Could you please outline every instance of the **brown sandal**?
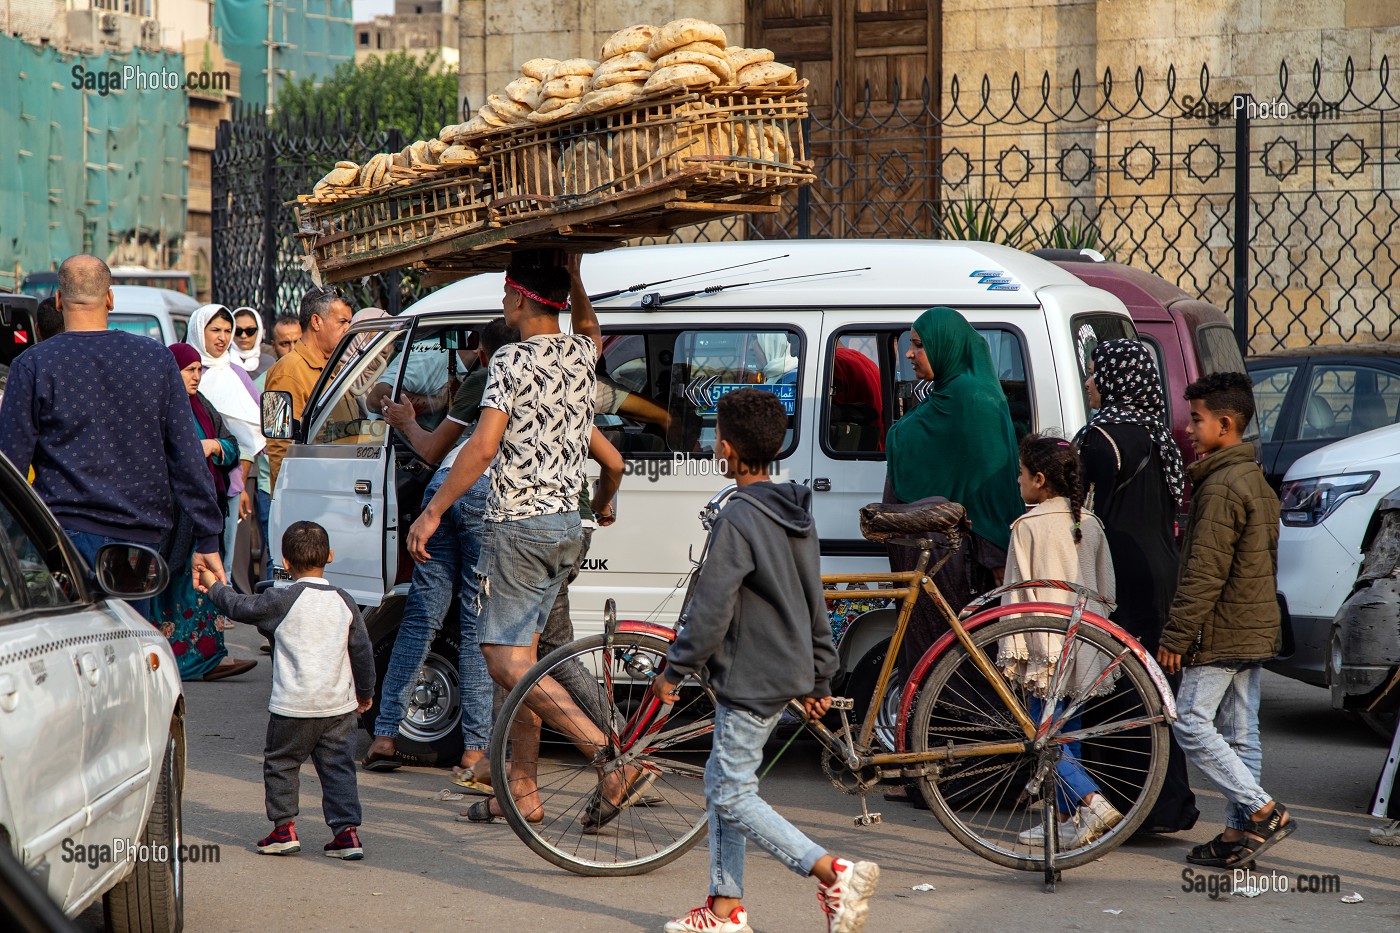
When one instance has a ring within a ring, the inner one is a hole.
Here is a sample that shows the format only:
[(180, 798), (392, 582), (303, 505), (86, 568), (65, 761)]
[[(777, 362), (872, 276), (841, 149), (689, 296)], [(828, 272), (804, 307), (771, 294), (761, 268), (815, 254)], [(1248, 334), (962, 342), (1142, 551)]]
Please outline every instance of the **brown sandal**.
[(237, 676), (251, 670), (256, 667), (259, 662), (255, 659), (235, 660), (230, 658), (227, 664), (222, 662), (211, 671), (201, 677), (205, 681), (216, 681), (230, 677)]

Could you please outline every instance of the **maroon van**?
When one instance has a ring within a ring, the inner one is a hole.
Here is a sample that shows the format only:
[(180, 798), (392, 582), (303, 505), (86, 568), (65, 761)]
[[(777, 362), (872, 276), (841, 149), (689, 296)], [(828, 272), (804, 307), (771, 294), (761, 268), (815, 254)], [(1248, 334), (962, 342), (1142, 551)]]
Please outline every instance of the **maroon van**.
[[(1035, 255), (1048, 259), (1088, 284), (1110, 292), (1124, 302), (1143, 341), (1152, 350), (1163, 378), (1171, 429), (1187, 466), (1197, 458), (1185, 431), (1190, 419), (1189, 405), (1183, 398), (1185, 387), (1205, 374), (1230, 371), (1247, 372), (1229, 320), (1221, 310), (1155, 274), (1106, 260), (1093, 250), (1036, 250)], [(1251, 424), (1249, 438), (1257, 441), (1257, 429)], [(1184, 516), (1189, 500), (1182, 505)]]

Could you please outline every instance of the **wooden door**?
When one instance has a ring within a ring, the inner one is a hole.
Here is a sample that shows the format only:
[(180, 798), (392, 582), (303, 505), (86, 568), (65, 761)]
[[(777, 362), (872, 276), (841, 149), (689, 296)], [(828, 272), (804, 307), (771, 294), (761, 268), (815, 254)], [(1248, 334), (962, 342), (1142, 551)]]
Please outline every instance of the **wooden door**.
[[(819, 181), (804, 197), (810, 200), (810, 235), (820, 237), (931, 236), (931, 211), (937, 194), (935, 121), (941, 82), (941, 0), (748, 0), (748, 44), (773, 49), (778, 60), (793, 64), (808, 81), (812, 109), (810, 157), (815, 161)], [(789, 223), (788, 235), (796, 235), (796, 218)]]

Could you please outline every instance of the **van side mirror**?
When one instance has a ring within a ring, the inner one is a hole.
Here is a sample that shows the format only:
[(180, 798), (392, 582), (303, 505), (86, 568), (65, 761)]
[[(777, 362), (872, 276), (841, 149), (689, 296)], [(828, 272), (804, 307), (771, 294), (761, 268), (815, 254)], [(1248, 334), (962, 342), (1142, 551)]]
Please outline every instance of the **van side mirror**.
[(96, 552), (94, 569), (99, 587), (106, 595), (116, 598), (134, 600), (149, 598), (163, 592), (169, 581), (169, 571), (164, 559), (153, 549), (141, 545), (112, 543), (103, 546)]
[(292, 396), (288, 391), (264, 391), (261, 396), (261, 411), (262, 433), (266, 439), (291, 440), (294, 432), (294, 421), (292, 411)]

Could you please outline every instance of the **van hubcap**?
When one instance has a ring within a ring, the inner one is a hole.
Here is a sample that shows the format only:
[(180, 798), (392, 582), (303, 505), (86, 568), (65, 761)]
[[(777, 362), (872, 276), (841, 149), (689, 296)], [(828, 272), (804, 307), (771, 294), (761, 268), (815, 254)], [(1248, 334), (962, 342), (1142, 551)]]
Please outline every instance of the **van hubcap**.
[(460, 695), (456, 665), (435, 654), (428, 657), (420, 670), (414, 687), (410, 695), (407, 713), (400, 727), (400, 733), (406, 737), (421, 742), (434, 742), (458, 727), (460, 719)]

